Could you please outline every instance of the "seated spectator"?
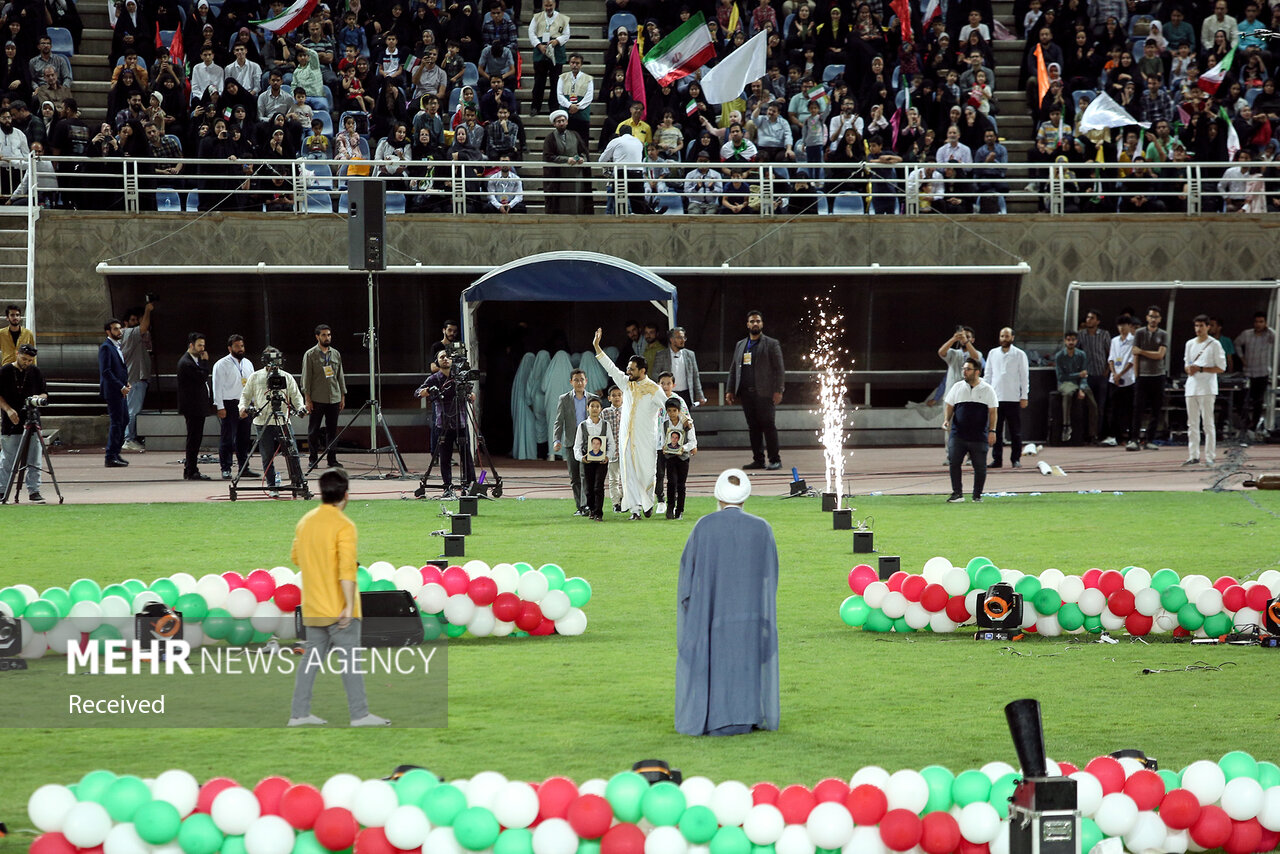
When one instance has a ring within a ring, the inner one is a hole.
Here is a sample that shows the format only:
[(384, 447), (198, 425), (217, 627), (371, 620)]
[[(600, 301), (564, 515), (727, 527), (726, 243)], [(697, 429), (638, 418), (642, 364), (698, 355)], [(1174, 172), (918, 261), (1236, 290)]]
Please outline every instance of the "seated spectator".
[[(246, 90), (233, 78), (229, 78), (224, 83), (224, 87), (221, 97), (220, 102), (224, 109), (229, 108), (233, 110), (237, 107), (242, 107), (249, 121), (256, 120), (259, 116), (257, 109), (257, 99)], [(311, 117), (307, 114), (307, 123)]]
[(1008, 171), (1002, 165), (1008, 163), (1008, 152), (1004, 145), (999, 143), (996, 131), (992, 128), (986, 128), (982, 146), (977, 149), (974, 155), (974, 163), (988, 164), (983, 168), (973, 170), (973, 176), (977, 180), (973, 187), (984, 207), (988, 198), (1002, 196), (1008, 192), (1008, 186), (1004, 180)]
[[(728, 137), (720, 149), (720, 161), (725, 162), (753, 162), (757, 159), (758, 151), (755, 145), (749, 140), (744, 137), (743, 126), (735, 121), (728, 129)], [(825, 125), (822, 128), (825, 133)]]
[(1044, 143), (1047, 148), (1051, 150), (1056, 148), (1065, 143), (1072, 133), (1072, 126), (1062, 119), (1062, 109), (1056, 106), (1050, 109), (1047, 119), (1039, 124), (1036, 135), (1036, 141)]
[(1122, 213), (1140, 213), (1145, 212), (1162, 213), (1167, 210), (1164, 200), (1158, 197), (1146, 195), (1159, 187), (1151, 182), (1158, 177), (1150, 168), (1145, 166), (1145, 159), (1140, 156), (1134, 159), (1135, 168), (1129, 170), (1125, 180), (1120, 183), (1118, 193), (1120, 197), (1117, 210)]
[(315, 109), (328, 111), (330, 107), (327, 90), (324, 83), (323, 72), (316, 52), (302, 44), (298, 44), (294, 50), (297, 66), (294, 71), (293, 86), (304, 88), (307, 103)]
[(938, 148), (935, 157), (936, 162), (943, 163), (953, 162), (967, 164), (972, 162), (972, 149), (960, 141), (960, 129), (956, 125), (952, 125), (947, 128), (945, 139), (945, 143)]
[(404, 96), (398, 84), (388, 81), (384, 86), (383, 90), (377, 101), (372, 114), (371, 125), (371, 134), (378, 137), (390, 135), (393, 129), (397, 123), (409, 124), (409, 116)]
[(122, 126), (130, 122), (135, 122), (141, 124), (145, 122), (147, 117), (143, 102), (143, 96), (141, 90), (134, 90), (129, 94), (127, 104), (114, 115), (113, 126), (118, 133)]
[(203, 93), (212, 88), (221, 93), (223, 89), (225, 78), (225, 70), (214, 62), (214, 49), (208, 45), (200, 51), (200, 61), (192, 69), (190, 78), (191, 82), (193, 99), (199, 99)]
[(981, 115), (974, 106), (969, 105), (964, 108), (962, 119), (959, 126), (961, 141), (971, 152), (975, 151), (984, 144), (987, 132), (995, 128), (989, 119)]
[(674, 110), (666, 109), (663, 113), (662, 120), (654, 132), (654, 140), (662, 156), (667, 159), (679, 159), (682, 155), (684, 147), (684, 134), (680, 127), (675, 124)]
[(394, 161), (389, 165), (382, 165), (377, 168), (374, 177), (397, 178), (405, 177), (407, 164), (411, 161), (411, 142), (409, 138), (408, 126), (402, 122), (396, 122), (389, 135), (378, 143), (373, 159)]
[(335, 49), (345, 52), (345, 48), (349, 46), (354, 47), (359, 55), (368, 57), (370, 53), (367, 38), (364, 28), (357, 25), (357, 16), (355, 11), (349, 10), (343, 14), (342, 25), (335, 34)]
[[(126, 107), (131, 96), (135, 94), (141, 96), (144, 90), (131, 70), (121, 75), (109, 89), (107, 99), (107, 115), (114, 116)], [(56, 71), (46, 68), (46, 79), (36, 91), (34, 98), (37, 102), (51, 101), (60, 108), (62, 101), (71, 96), (70, 91), (58, 91), (65, 88), (56, 86)]]
[(284, 127), (274, 123), (266, 125), (270, 133), (265, 145), (259, 152), (259, 156), (267, 159), (278, 160), (294, 160), (297, 156), (297, 150), (288, 136)]
[[(883, 55), (888, 45), (883, 26), (878, 16), (873, 13), (869, 4), (862, 2), (857, 5), (852, 30), (851, 43), (864, 60), (876, 55)], [(844, 64), (848, 65), (849, 60), (847, 58)], [(825, 64), (831, 64), (828, 60)]]
[[(299, 87), (294, 93), (294, 101), (282, 115), (293, 130), (295, 139), (300, 139), (303, 130), (310, 127), (314, 116), (314, 111), (310, 105), (306, 103), (305, 91)], [(281, 115), (281, 113), (275, 113), (272, 115)]]
[(114, 67), (112, 71), (112, 81), (114, 82), (125, 69), (131, 70), (139, 84), (145, 89), (148, 85), (149, 79), (149, 73), (144, 64), (140, 63), (137, 52), (131, 48), (125, 53), (122, 63)]
[(832, 195), (843, 193), (864, 194), (866, 187), (865, 178), (858, 180), (864, 173), (866, 158), (866, 143), (856, 127), (850, 126), (845, 128), (844, 132), (833, 151), (828, 154), (826, 161), (829, 166), (836, 163), (835, 169), (826, 169), (827, 174), (833, 174), (834, 182), (828, 186), (828, 192)]
[(484, 127), (478, 123), (475, 108), (468, 106), (463, 108), (463, 122), (456, 127), (455, 131), (465, 128), (467, 132), (465, 145), (476, 154), (475, 159), (484, 159), (484, 154), (486, 138)]
[(770, 4), (768, 0), (758, 0), (758, 6), (751, 12), (750, 27), (750, 32), (752, 36), (762, 31), (767, 30), (775, 34), (779, 28), (777, 14)]
[[(62, 82), (58, 82), (56, 72), (52, 67), (46, 66), (43, 72), (43, 81), (33, 94), (33, 99), (39, 102), (49, 101), (57, 105), (73, 96), (69, 80)], [(117, 96), (124, 95), (127, 103), (127, 93), (141, 92), (140, 86), (131, 80), (123, 85), (117, 92)]]
[(1233, 50), (1237, 45), (1240, 37), (1237, 19), (1228, 14), (1226, 0), (1216, 0), (1213, 7), (1214, 12), (1203, 20), (1200, 30), (1200, 45), (1207, 47), (1215, 43), (1216, 33), (1224, 32), (1226, 46)]
[(5, 45), (4, 58), (0, 66), (0, 92), (7, 94), (12, 98), (17, 97), (25, 97), (34, 90), (31, 80), (29, 62), (18, 54), (17, 44), (10, 39)]
[(330, 141), (323, 131), (323, 123), (318, 119), (312, 120), (310, 132), (304, 140), (303, 155), (306, 159), (328, 159), (330, 151)]
[(349, 115), (344, 117), (342, 131), (336, 134), (334, 144), (334, 160), (350, 160), (361, 156), (361, 136), (357, 131), (355, 118)]
[(697, 161), (699, 154), (706, 153), (710, 162), (716, 163), (720, 161), (719, 153), (721, 145), (714, 137), (709, 129), (704, 128), (699, 133), (697, 137), (689, 143), (686, 149), (684, 159), (691, 162)]
[(455, 40), (450, 39), (446, 44), (446, 51), (444, 57), (440, 60), (440, 64), (448, 77), (450, 91), (461, 84), (461, 79), (465, 71), (466, 59), (462, 56), (460, 44)]
[[(343, 69), (340, 79), (340, 90), (337, 96), (339, 99), (338, 112), (346, 112), (350, 111), (366, 113), (370, 113), (376, 105), (373, 98), (365, 91), (362, 81), (357, 77), (355, 65), (351, 65)], [(297, 91), (301, 92), (305, 104), (305, 91), (300, 86)]]
[(485, 126), (485, 155), (487, 160), (498, 160), (504, 157), (510, 160), (518, 160), (521, 154), (520, 126), (510, 118), (510, 112), (506, 106), (498, 106), (498, 114), (496, 119)]
[(736, 165), (729, 168), (730, 181), (724, 182), (719, 202), (718, 213), (731, 215), (749, 213), (748, 206), (750, 195), (750, 188), (745, 179), (745, 170), (740, 166)]
[(756, 122), (757, 132), (756, 142), (760, 160), (764, 162), (795, 161), (791, 126), (781, 114), (781, 103), (775, 100), (768, 104), (764, 115)]
[(1068, 81), (1067, 87), (1071, 91), (1096, 88), (1101, 70), (1101, 57), (1085, 31), (1077, 31), (1074, 35), (1074, 43), (1065, 56), (1062, 76)]
[(489, 193), (485, 212), (503, 214), (519, 214), (527, 212), (523, 197), (523, 191), (521, 179), (512, 169), (509, 157), (503, 154), (498, 172), (494, 173), (489, 179), (488, 184)]
[(478, 100), (476, 92), (473, 87), (468, 85), (462, 87), (460, 98), (459, 102), (450, 122), (450, 127), (456, 129), (465, 119), (465, 112), (468, 108), (474, 113), (478, 113)]
[(411, 75), (411, 98), (416, 99), (428, 94), (434, 95), (439, 98), (444, 98), (448, 90), (448, 78), (446, 72), (437, 63), (437, 49), (428, 47), (420, 62), (414, 65)]
[(478, 118), (486, 124), (497, 119), (499, 108), (505, 106), (508, 112), (508, 116), (513, 119), (518, 113), (518, 106), (514, 92), (507, 88), (505, 79), (499, 75), (495, 75), (489, 78), (489, 88), (480, 98), (478, 106)]
[(958, 39), (962, 42), (968, 42), (970, 32), (977, 32), (980, 36), (983, 42), (991, 42), (991, 36), (990, 28), (983, 21), (981, 11), (972, 8), (968, 13), (968, 22), (961, 28)]
[[(445, 127), (439, 112), (440, 100), (429, 95), (423, 98), (421, 104), (422, 109), (414, 116), (412, 127), (415, 146), (419, 143), (423, 130), (428, 134), (425, 143), (434, 159), (438, 158), (443, 148)], [(415, 154), (415, 159), (423, 159)]]
[(1193, 50), (1196, 44), (1196, 38), (1193, 26), (1185, 20), (1183, 9), (1179, 5), (1174, 5), (1169, 12), (1169, 20), (1162, 25), (1161, 31), (1170, 52), (1175, 54), (1180, 46), (1185, 46)]
[(684, 185), (684, 196), (687, 201), (687, 213), (692, 214), (711, 214), (717, 211), (723, 190), (722, 178), (719, 172), (711, 168), (708, 150), (701, 150), (695, 157), (697, 166), (686, 174)]

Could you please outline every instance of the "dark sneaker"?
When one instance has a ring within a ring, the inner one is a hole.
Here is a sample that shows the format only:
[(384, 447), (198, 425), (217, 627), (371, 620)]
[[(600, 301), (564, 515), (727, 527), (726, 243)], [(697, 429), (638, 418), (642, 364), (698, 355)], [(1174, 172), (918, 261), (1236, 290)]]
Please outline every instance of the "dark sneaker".
[(959, 494), (953, 494), (947, 499), (947, 503), (961, 503), (965, 500), (963, 495)]
[(973, 503), (982, 503), (984, 498), (980, 495), (974, 495), (972, 499)]
[(29, 493), (28, 500), (30, 503), (37, 504), (46, 504), (45, 500), (39, 492)]
[(782, 467), (780, 462), (770, 462), (765, 468), (770, 471), (774, 470), (778, 470)]
[(752, 462), (742, 466), (742, 470), (764, 470), (766, 467), (765, 463), (761, 462), (756, 462)]

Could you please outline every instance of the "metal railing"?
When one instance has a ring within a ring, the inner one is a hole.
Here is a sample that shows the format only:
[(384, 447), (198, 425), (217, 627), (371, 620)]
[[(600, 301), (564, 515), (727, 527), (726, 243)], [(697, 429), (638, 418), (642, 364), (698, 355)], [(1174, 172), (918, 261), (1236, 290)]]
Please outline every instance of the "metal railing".
[[(1280, 213), (1272, 199), (1280, 195), (1280, 165), (1211, 162), (1127, 163), (1096, 162), (939, 164), (935, 163), (864, 164), (746, 163), (712, 165), (721, 178), (717, 187), (689, 181), (698, 164), (672, 161), (619, 164), (588, 163), (577, 167), (533, 161), (511, 162), (526, 209), (561, 210), (589, 200), (592, 212), (626, 216), (641, 213), (723, 213), (722, 200), (744, 205), (739, 214), (762, 217), (799, 214), (854, 215), (1005, 213), (1016, 202), (1049, 214), (1143, 212), (1191, 216), (1214, 212)], [(501, 165), (498, 161), (305, 160), (245, 160), (97, 158), (51, 157), (57, 187), (48, 186), (51, 175), (34, 170), (30, 197), (48, 205), (128, 211), (282, 211), (297, 214), (346, 214), (346, 182), (356, 171), (387, 180), (387, 213), (475, 214), (489, 212), (497, 199), (492, 179)], [(741, 183), (725, 191), (730, 166), (745, 173)], [(178, 175), (157, 173), (157, 167), (182, 164)], [(32, 204), (32, 224), (39, 212)]]

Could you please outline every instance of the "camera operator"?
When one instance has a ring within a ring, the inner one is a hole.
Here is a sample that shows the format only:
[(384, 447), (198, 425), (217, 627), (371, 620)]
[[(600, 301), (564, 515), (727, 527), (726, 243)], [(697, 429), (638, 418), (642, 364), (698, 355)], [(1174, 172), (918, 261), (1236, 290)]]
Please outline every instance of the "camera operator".
[(475, 400), (465, 371), (460, 377), (453, 376), (453, 360), (448, 351), (442, 349), (437, 354), (434, 363), (439, 369), (429, 376), (415, 392), (415, 398), (430, 397), (433, 403), (434, 413), (433, 423), (439, 435), (439, 441), (436, 448), (443, 478), (445, 500), (454, 497), (452, 486), (452, 457), (455, 441), (459, 446), (464, 487), (474, 482), (475, 476), (468, 434), (468, 402)]
[[(15, 465), (24, 427), (29, 417), (36, 417), (35, 407), (29, 404), (43, 405), (48, 399), (43, 375), (35, 364), (37, 349), (29, 344), (23, 344), (18, 349), (15, 361), (0, 368), (0, 479), (0, 494), (5, 491)], [(40, 442), (32, 441), (28, 443), (26, 480), (30, 503), (45, 503), (40, 494), (42, 468), (42, 455)]]
[(279, 350), (269, 346), (262, 353), (261, 362), (263, 366), (252, 374), (245, 385), (239, 400), (239, 414), (242, 419), (253, 413), (253, 422), (260, 431), (260, 447), (266, 482), (271, 488), (270, 497), (278, 497), (279, 477), (274, 467), (274, 459), (288, 448), (288, 437), (284, 428), (288, 426), (290, 415), (304, 412), (305, 402), (294, 378), (282, 369), (283, 357)]

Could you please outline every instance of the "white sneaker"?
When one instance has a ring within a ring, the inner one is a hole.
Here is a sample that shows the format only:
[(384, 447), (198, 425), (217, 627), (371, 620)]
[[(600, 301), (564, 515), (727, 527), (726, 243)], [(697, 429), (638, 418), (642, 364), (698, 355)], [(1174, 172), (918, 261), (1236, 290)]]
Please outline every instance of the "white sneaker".
[(391, 726), (391, 721), (371, 713), (361, 718), (351, 721), (351, 727), (370, 727)]
[(145, 453), (145, 447), (135, 441), (131, 440), (129, 441), (125, 441), (122, 445), (122, 449), (124, 450), (141, 453)]
[(269, 497), (274, 499), (279, 498), (280, 494), (278, 489), (273, 488), (268, 491)]
[(658, 501), (656, 504), (655, 511), (658, 513), (665, 513), (667, 506), (666, 501)]
[(327, 721), (313, 714), (308, 714), (307, 716), (298, 718), (291, 718), (288, 723), (288, 727), (309, 726), (314, 725), (318, 726), (327, 724)]
[(1100, 444), (1105, 446), (1109, 446), (1113, 447), (1117, 445), (1117, 440), (1113, 437), (1107, 437), (1102, 440)]

